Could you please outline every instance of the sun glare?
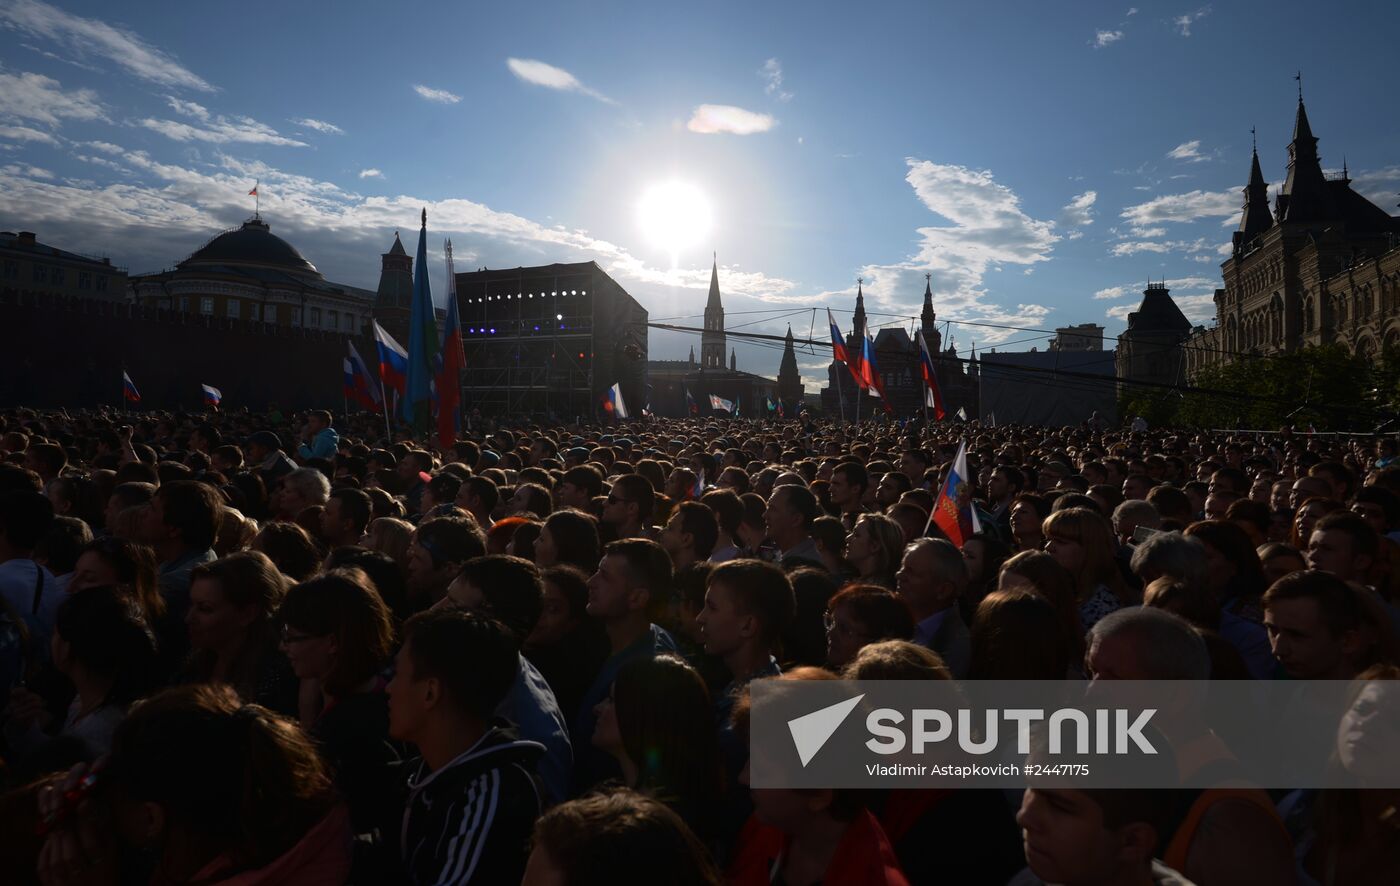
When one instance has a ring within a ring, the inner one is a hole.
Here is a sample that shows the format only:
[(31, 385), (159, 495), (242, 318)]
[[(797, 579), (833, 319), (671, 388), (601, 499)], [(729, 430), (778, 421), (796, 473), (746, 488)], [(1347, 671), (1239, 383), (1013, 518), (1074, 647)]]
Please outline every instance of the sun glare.
[(708, 200), (700, 189), (690, 184), (677, 181), (669, 181), (652, 185), (643, 195), (638, 205), (638, 223), (643, 233), (653, 245), (670, 253), (674, 265), (680, 252), (700, 244), (709, 234), (712, 222), (711, 208)]

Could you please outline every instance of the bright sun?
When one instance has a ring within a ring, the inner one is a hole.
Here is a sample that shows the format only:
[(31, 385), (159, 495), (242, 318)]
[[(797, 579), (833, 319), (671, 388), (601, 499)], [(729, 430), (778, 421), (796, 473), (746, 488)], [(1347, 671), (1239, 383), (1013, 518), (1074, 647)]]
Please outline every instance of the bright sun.
[(643, 233), (653, 245), (669, 252), (674, 263), (680, 252), (701, 243), (709, 234), (712, 221), (710, 204), (704, 194), (694, 185), (677, 181), (670, 181), (652, 185), (643, 195), (638, 205), (638, 223)]

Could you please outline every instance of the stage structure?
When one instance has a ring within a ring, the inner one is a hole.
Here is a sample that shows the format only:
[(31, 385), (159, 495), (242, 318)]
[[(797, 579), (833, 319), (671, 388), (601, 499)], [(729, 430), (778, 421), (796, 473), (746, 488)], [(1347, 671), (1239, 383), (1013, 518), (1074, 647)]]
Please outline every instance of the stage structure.
[(455, 275), (466, 362), (463, 409), (487, 415), (536, 416), (568, 419), (576, 416), (593, 417), (601, 413), (608, 388), (619, 382), (628, 411), (638, 417), (646, 400), (647, 311), (593, 261), (504, 270), (482, 270)]

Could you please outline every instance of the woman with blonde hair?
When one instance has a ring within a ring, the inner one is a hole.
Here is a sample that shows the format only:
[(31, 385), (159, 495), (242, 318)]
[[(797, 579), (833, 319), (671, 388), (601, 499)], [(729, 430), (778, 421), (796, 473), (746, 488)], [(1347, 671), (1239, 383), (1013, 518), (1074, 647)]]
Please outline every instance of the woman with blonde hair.
[(875, 584), (894, 590), (896, 586), (895, 575), (899, 568), (905, 543), (903, 530), (897, 522), (887, 516), (876, 514), (865, 514), (858, 519), (847, 540), (846, 558), (856, 568), (860, 583)]
[(378, 551), (390, 556), (405, 575), (409, 548), (414, 532), (414, 525), (405, 520), (392, 517), (380, 517), (371, 521), (361, 541), (361, 545), (371, 550)]
[(1051, 514), (1043, 523), (1042, 531), (1046, 539), (1045, 549), (1074, 579), (1080, 619), (1084, 630), (1088, 630), (1102, 617), (1133, 602), (1122, 578), (1116, 558), (1117, 544), (1110, 524), (1102, 515), (1086, 508), (1069, 508)]

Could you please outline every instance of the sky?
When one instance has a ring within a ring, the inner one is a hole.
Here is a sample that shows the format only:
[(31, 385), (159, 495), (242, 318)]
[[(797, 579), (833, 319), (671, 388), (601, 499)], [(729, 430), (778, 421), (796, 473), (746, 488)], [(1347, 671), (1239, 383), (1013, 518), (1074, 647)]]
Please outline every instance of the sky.
[[(972, 323), (1040, 330), (1094, 321), (1119, 334), (1148, 279), (1163, 278), (1189, 318), (1206, 324), (1249, 170), (1252, 126), (1271, 193), (1284, 177), (1301, 70), (1304, 96), (1325, 169), (1340, 171), (1344, 157), (1356, 188), (1394, 215), (1400, 198), (1400, 123), (1387, 67), (1400, 26), (1400, 4), (1268, 2), (987, 2), (441, 3), (126, 4), (0, 0), (0, 230), (34, 230), (45, 244), (111, 258), (136, 273), (165, 269), (253, 213), (248, 190), (258, 183), (263, 218), (331, 280), (372, 290), (396, 229), (413, 252), (421, 207), (428, 210), (429, 264), (435, 297), (447, 292), (442, 240), (452, 239), (457, 270), (595, 260), (659, 320), (699, 326), (715, 254), (730, 329), (823, 338), (825, 307), (848, 329), (859, 277), (873, 326), (910, 324), (931, 274), (935, 308), (957, 350), (1044, 348), (1048, 335)], [(780, 350), (734, 339), (740, 369), (775, 375)], [(652, 359), (684, 359), (699, 336), (652, 330)], [(798, 355), (809, 392), (820, 384), (829, 350)]]

